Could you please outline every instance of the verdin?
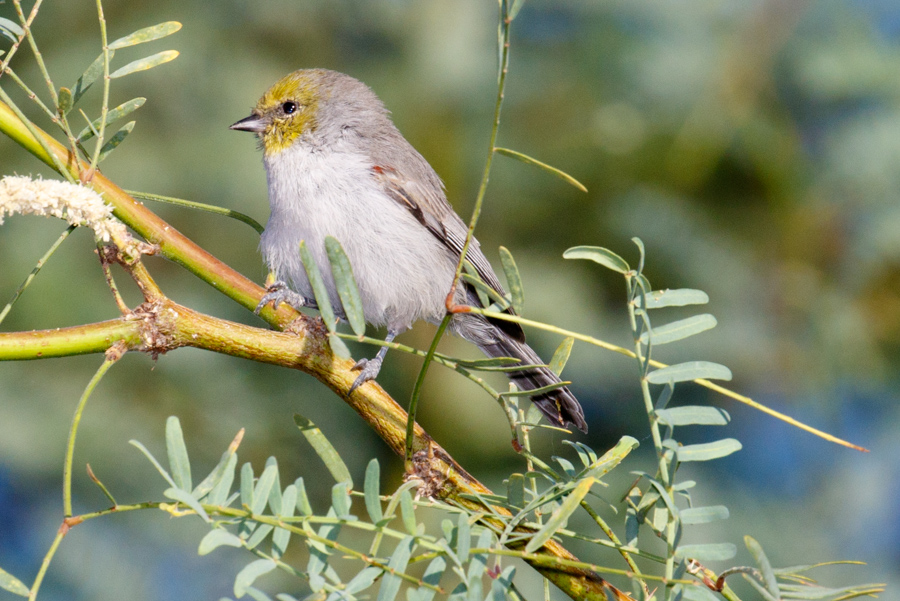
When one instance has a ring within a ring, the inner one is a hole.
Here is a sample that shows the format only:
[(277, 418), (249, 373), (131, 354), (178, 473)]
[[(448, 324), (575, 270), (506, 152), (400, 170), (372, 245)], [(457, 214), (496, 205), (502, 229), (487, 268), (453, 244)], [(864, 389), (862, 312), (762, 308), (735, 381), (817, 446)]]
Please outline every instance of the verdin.
[[(313, 292), (299, 255), (299, 242), (304, 241), (319, 266), (329, 265), (324, 242), (330, 234), (342, 244), (353, 268), (367, 323), (387, 328), (389, 342), (419, 319), (438, 324), (446, 314), (445, 303), (468, 229), (447, 201), (441, 180), (428, 163), (396, 129), (380, 99), (365, 84), (345, 74), (321, 69), (298, 70), (275, 83), (260, 99), (249, 116), (232, 125), (231, 129), (257, 133), (264, 153), (271, 213), (260, 242), (264, 258), (278, 280), (260, 304), (286, 302), (296, 307), (316, 307)], [(526, 343), (519, 324), (460, 313), (451, 318), (450, 331), (477, 345), (489, 357), (517, 357), (525, 366), (544, 363)], [(587, 430), (581, 406), (566, 387), (530, 398), (552, 424)], [(522, 390), (532, 390), (560, 382), (559, 377), (545, 366), (509, 372), (508, 377)], [(466, 256), (484, 282), (503, 295), (503, 288), (476, 240), (472, 240)], [(362, 359), (354, 368), (361, 371), (351, 390), (377, 376), (388, 347), (382, 347), (372, 360)], [(462, 282), (456, 292), (455, 303), (482, 306), (474, 289)], [(342, 307), (329, 269), (322, 269), (332, 306)]]

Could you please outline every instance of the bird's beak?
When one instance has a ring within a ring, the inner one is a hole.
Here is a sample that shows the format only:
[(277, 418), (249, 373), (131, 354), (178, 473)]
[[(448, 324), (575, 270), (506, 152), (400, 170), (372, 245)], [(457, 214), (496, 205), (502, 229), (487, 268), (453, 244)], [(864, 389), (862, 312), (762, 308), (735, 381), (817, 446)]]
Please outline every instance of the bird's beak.
[(230, 126), (231, 130), (245, 131), (259, 133), (264, 132), (268, 124), (266, 119), (259, 115), (254, 113), (247, 117), (242, 119)]

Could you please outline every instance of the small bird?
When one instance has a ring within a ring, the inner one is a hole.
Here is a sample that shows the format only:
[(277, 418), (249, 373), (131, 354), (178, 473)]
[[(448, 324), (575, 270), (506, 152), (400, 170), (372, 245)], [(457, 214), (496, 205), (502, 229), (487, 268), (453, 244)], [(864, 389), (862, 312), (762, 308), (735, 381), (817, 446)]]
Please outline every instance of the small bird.
[[(249, 116), (232, 125), (230, 129), (257, 133), (263, 150), (271, 211), (260, 245), (265, 261), (276, 277), (256, 311), (269, 302), (316, 308), (314, 296), (299, 254), (299, 243), (304, 240), (317, 265), (329, 265), (324, 243), (329, 234), (340, 242), (350, 260), (368, 324), (386, 327), (389, 342), (419, 319), (438, 324), (446, 315), (446, 300), (469, 229), (447, 201), (442, 182), (429, 164), (398, 131), (381, 101), (369, 87), (348, 75), (324, 69), (297, 70), (275, 83), (259, 100)], [(450, 322), (450, 331), (478, 346), (488, 357), (514, 357), (524, 365), (541, 365), (541, 359), (525, 342), (524, 332), (517, 323), (458, 312)], [(571, 425), (587, 432), (582, 407), (567, 388), (559, 388), (530, 398), (553, 425)], [(532, 390), (561, 382), (558, 376), (546, 367), (532, 367), (507, 373), (520, 390)], [(503, 287), (474, 238), (465, 256), (485, 283), (503, 295)], [(361, 359), (353, 368), (361, 371), (350, 392), (378, 375), (388, 347), (382, 347), (373, 359)], [(474, 288), (461, 281), (453, 300), (457, 305), (482, 306)], [(332, 307), (342, 307), (330, 270), (322, 269)]]

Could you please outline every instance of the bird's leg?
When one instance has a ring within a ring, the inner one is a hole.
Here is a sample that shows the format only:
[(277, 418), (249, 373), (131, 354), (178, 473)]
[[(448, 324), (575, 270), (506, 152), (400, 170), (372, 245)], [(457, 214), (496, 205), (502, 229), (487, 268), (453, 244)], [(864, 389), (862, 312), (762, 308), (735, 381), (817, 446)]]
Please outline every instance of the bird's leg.
[[(388, 350), (388, 346), (382, 346), (374, 358), (370, 360), (365, 358), (361, 359), (353, 366), (352, 370), (361, 370), (361, 372), (354, 382), (349, 391), (351, 395), (356, 389), (367, 381), (375, 379), (379, 372), (386, 354)], [(384, 342), (392, 342), (401, 331), (389, 329)]]
[(274, 282), (266, 287), (267, 291), (258, 304), (254, 312), (258, 314), (267, 304), (272, 303), (276, 310), (279, 304), (285, 303), (298, 310), (303, 307), (318, 309), (315, 299), (308, 298), (290, 289), (286, 282), (279, 280)]

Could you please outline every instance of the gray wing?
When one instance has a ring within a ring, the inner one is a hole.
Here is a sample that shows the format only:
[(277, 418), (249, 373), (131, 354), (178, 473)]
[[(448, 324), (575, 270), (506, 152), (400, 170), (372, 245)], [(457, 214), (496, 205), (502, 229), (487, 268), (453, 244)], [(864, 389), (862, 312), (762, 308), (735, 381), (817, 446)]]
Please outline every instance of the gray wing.
[[(451, 207), (444, 196), (440, 181), (428, 166), (427, 178), (432, 185), (427, 188), (418, 182), (405, 177), (390, 166), (376, 165), (373, 169), (373, 175), (384, 187), (389, 197), (408, 209), (416, 219), (434, 235), (456, 257), (461, 255), (469, 229)], [(473, 238), (469, 246), (466, 257), (482, 280), (501, 295), (506, 294), (490, 264), (480, 249), (479, 243)], [(524, 342), (524, 333), (518, 324), (502, 320), (488, 320), (514, 339)], [(472, 290), (470, 302), (477, 303), (477, 297)], [(505, 312), (515, 314), (511, 307)], [(419, 155), (419, 160), (424, 161)]]

